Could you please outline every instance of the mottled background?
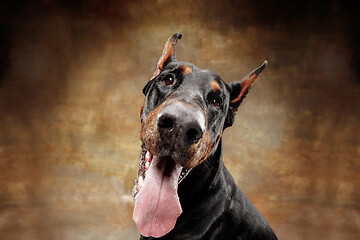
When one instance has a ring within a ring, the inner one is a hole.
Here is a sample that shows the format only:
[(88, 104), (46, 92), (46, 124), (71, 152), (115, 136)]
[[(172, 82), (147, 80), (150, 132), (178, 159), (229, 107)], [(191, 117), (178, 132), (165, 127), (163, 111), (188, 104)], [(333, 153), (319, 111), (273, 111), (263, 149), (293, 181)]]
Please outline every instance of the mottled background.
[(136, 176), (139, 152), (139, 111), (143, 101), (142, 87), (151, 76), (164, 44), (168, 37), (176, 32), (184, 33), (177, 49), (177, 58), (215, 71), (227, 82), (239, 80), (266, 59), (270, 64), (240, 109), (234, 126), (224, 134), (224, 160), (238, 184), (271, 224), (280, 239), (360, 239), (360, 136), (359, 19), (355, 1), (262, 1), (258, 0), (232, 1), (104, 1), (100, 0), (64, 1), (49, 0), (37, 1), (3, 0), (0, 5), (0, 239), (52, 240), (113, 239), (137, 239), (138, 235), (132, 219), (133, 201), (131, 195), (131, 187)]

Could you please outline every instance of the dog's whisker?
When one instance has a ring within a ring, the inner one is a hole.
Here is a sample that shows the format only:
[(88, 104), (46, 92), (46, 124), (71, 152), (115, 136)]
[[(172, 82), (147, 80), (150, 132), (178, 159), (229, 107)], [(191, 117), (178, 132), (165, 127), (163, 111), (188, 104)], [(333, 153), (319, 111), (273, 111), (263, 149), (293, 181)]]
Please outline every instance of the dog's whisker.
[(207, 163), (207, 161), (205, 161), (203, 162), (205, 167), (206, 167), (209, 172), (210, 172), (212, 167), (208, 165), (210, 164)]

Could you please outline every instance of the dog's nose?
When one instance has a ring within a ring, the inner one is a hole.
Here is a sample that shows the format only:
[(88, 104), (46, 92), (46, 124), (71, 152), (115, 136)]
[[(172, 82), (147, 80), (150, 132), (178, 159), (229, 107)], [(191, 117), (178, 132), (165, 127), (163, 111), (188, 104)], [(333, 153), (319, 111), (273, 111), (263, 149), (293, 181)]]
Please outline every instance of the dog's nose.
[(195, 109), (191, 109), (183, 103), (179, 102), (174, 102), (163, 107), (160, 111), (158, 116), (157, 125), (158, 131), (160, 135), (161, 140), (165, 143), (177, 149), (185, 149), (193, 144), (198, 142), (202, 138), (205, 128), (205, 123), (204, 114), (199, 110)]

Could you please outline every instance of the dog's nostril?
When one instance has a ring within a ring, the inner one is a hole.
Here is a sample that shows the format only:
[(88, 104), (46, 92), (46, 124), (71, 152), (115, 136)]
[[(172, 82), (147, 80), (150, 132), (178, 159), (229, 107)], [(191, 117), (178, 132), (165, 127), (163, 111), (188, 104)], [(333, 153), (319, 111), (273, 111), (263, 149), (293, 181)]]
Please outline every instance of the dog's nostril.
[(172, 130), (174, 126), (174, 121), (170, 118), (160, 118), (158, 123), (158, 127), (164, 129)]
[(190, 129), (186, 131), (186, 134), (189, 141), (192, 142), (197, 143), (201, 137), (202, 136), (202, 132), (199, 130), (194, 128), (190, 128)]

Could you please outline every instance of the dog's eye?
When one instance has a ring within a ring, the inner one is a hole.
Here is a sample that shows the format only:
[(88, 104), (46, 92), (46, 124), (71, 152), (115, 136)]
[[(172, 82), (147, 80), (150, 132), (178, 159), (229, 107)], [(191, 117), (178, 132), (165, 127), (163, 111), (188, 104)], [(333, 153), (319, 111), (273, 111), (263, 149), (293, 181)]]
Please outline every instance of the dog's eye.
[(173, 76), (172, 75), (168, 75), (164, 77), (162, 81), (163, 81), (164, 84), (168, 86), (173, 85), (175, 81)]
[(222, 102), (218, 99), (212, 99), (211, 102), (212, 105), (216, 107), (219, 107), (221, 103)]

